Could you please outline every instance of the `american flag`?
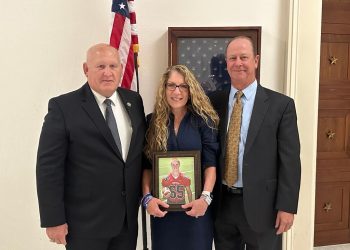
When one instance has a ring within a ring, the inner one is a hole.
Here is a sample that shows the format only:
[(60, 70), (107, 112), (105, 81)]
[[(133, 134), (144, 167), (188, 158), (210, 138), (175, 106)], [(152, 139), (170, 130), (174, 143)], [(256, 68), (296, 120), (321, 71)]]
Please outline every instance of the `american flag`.
[(114, 20), (110, 38), (110, 45), (118, 49), (123, 67), (123, 72), (121, 84), (121, 87), (137, 91), (137, 78), (135, 68), (135, 52), (137, 56), (138, 50), (138, 37), (136, 31), (136, 17), (134, 7), (134, 0), (113, 0), (112, 8), (112, 12), (114, 12)]

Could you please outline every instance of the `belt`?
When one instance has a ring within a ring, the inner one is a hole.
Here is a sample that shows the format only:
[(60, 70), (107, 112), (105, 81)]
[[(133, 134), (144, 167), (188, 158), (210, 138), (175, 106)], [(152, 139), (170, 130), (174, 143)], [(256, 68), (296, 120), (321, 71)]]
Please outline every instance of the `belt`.
[(243, 188), (237, 187), (229, 187), (226, 185), (222, 185), (223, 192), (229, 193), (230, 194), (239, 195), (243, 195)]

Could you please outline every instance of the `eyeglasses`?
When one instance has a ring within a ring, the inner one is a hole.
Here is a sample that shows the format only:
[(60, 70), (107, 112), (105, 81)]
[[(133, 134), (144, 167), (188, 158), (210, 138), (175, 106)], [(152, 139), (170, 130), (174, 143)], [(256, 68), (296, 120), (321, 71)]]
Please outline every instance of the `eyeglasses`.
[(176, 88), (178, 88), (181, 92), (186, 91), (190, 90), (189, 89), (189, 85), (187, 84), (180, 84), (178, 85), (174, 83), (166, 83), (166, 88), (171, 91), (175, 91)]

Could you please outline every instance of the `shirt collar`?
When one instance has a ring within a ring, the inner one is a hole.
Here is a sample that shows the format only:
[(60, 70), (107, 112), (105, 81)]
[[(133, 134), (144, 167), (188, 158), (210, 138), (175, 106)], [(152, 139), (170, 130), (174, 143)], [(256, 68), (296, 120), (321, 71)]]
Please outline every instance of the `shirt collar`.
[[(91, 92), (92, 91), (99, 106), (103, 105), (104, 102), (107, 97), (104, 96), (95, 91), (91, 88)], [(112, 95), (113, 96), (108, 97), (108, 99), (110, 99), (112, 101), (112, 105), (116, 105), (117, 99), (116, 91), (114, 91)]]
[[(244, 95), (243, 98), (247, 99), (249, 101), (250, 98), (254, 97), (254, 93), (256, 92), (257, 88), (257, 80), (256, 80), (250, 84), (244, 89), (242, 91)], [(234, 87), (231, 84), (231, 87), (229, 99), (230, 101), (234, 99), (235, 95), (238, 90)]]

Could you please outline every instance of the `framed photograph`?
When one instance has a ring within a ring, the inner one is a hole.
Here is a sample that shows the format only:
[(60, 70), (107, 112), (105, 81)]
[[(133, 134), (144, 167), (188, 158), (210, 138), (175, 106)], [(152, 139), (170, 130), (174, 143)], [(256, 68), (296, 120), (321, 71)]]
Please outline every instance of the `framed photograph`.
[[(230, 78), (227, 71), (225, 56), (226, 47), (232, 38), (243, 35), (251, 38), (254, 44), (255, 52), (261, 56), (261, 27), (257, 26), (256, 27), (251, 26), (247, 27), (168, 27), (168, 50), (169, 54), (168, 61), (169, 66), (177, 64), (181, 64), (185, 65), (193, 72), (197, 79), (201, 84), (205, 92), (209, 93), (216, 90), (220, 90), (230, 86)], [(258, 67), (256, 74), (257, 79), (259, 83), (260, 72)]]
[(200, 155), (200, 151), (170, 151), (164, 152), (155, 153), (153, 160), (153, 195), (170, 205), (167, 211), (185, 211), (181, 206), (200, 197), (201, 193), (201, 178)]

